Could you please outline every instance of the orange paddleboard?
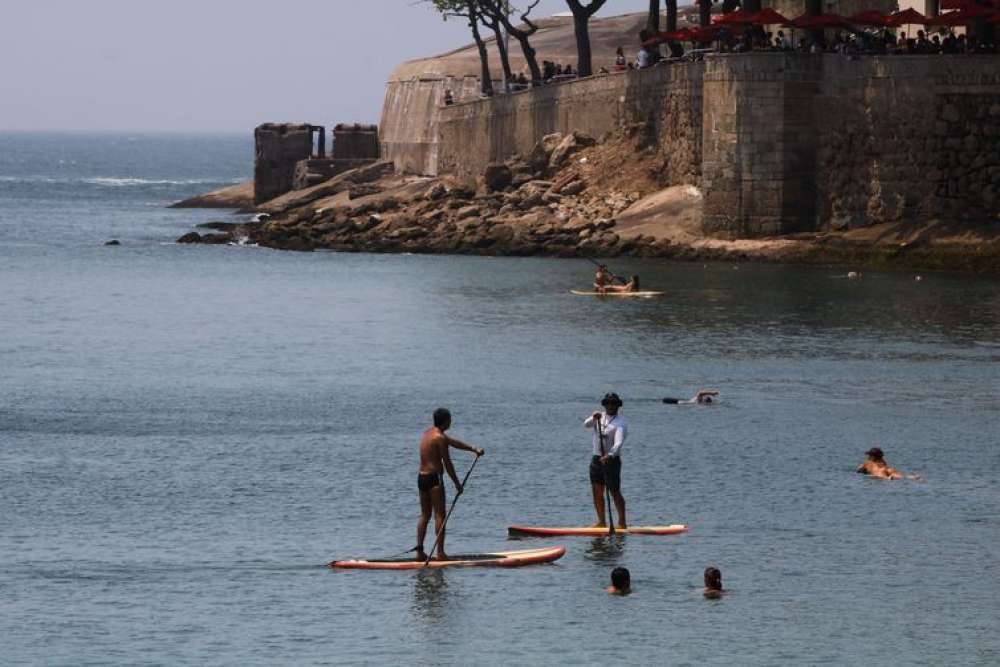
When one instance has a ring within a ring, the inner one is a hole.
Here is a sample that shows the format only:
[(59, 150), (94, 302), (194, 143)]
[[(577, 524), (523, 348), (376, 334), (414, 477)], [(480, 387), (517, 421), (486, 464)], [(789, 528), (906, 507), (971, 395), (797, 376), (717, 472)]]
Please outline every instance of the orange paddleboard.
[[(609, 533), (608, 528), (594, 527), (552, 527), (508, 526), (508, 535), (512, 537), (538, 536), (542, 537), (565, 536), (589, 536), (598, 537)], [(650, 526), (631, 526), (624, 529), (616, 527), (615, 534), (624, 535), (628, 534), (645, 535), (672, 535), (687, 532), (690, 528), (685, 524), (672, 524), (674, 525)]]
[(516, 567), (549, 562), (559, 559), (565, 554), (565, 547), (557, 546), (544, 548), (470, 555), (451, 555), (448, 560), (432, 560), (425, 566), (424, 561), (409, 559), (364, 560), (366, 559), (336, 560), (329, 563), (330, 568), (341, 569), (409, 570), (426, 568), (463, 567)]

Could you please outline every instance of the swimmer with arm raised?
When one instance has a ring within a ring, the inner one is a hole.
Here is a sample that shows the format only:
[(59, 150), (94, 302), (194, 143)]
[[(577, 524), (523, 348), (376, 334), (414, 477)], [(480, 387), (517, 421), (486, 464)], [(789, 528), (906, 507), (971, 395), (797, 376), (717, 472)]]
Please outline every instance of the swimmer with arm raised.
[(712, 389), (704, 389), (698, 391), (695, 396), (689, 399), (663, 398), (662, 402), (666, 404), (689, 404), (708, 405), (714, 403), (714, 397), (718, 396), (720, 391)]

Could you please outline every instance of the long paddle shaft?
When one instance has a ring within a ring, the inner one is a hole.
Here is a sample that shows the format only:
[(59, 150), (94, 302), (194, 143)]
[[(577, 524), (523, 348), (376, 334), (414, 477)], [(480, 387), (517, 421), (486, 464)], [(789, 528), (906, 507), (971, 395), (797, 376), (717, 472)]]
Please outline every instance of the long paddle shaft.
[[(625, 279), (621, 277), (616, 275), (609, 270), (609, 274), (611, 275), (612, 279), (615, 279), (619, 281), (624, 285), (628, 283)], [(599, 267), (603, 265), (591, 258), (587, 257), (585, 258), (592, 263)]]
[[(438, 529), (434, 544), (428, 553), (428, 557), (424, 564), (425, 568), (428, 565), (442, 537), (449, 518), (457, 503), (457, 501), (461, 494), (455, 496), (442, 524)], [(462, 488), (464, 493), (465, 486), (468, 479), (479, 460), (478, 454), (466, 473), (462, 481)]]
[[(610, 489), (608, 483), (606, 462), (602, 462), (602, 469), (605, 483), (606, 505), (606, 515), (608, 520), (609, 532), (609, 536), (613, 536), (615, 533), (614, 521), (612, 515), (613, 514)], [(605, 444), (603, 431), (600, 418), (598, 418), (595, 424), (599, 440), (602, 458), (605, 454)]]

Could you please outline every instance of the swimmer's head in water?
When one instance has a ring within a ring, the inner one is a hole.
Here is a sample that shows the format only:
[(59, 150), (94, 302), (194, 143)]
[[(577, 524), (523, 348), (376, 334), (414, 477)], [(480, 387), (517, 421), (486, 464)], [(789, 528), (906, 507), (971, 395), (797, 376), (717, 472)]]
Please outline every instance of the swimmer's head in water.
[(722, 584), (721, 573), (719, 569), (714, 567), (707, 567), (704, 573), (704, 581), (706, 589), (715, 590), (722, 590)]
[(620, 591), (626, 591), (630, 589), (630, 573), (628, 569), (623, 567), (615, 567), (611, 573), (611, 581), (614, 588)]
[(433, 418), (434, 426), (440, 428), (441, 430), (445, 430), (450, 427), (451, 421), (451, 415), (449, 410), (443, 407), (435, 410), (433, 414)]
[(702, 397), (701, 402), (705, 404), (711, 404), (713, 401), (712, 397), (708, 395)]
[(617, 394), (612, 392), (605, 395), (599, 403), (606, 408), (611, 406), (620, 407), (622, 406), (622, 402), (620, 398)]
[(882, 450), (878, 447), (874, 447), (865, 452), (866, 456), (874, 461), (882, 461), (884, 458), (884, 454)]

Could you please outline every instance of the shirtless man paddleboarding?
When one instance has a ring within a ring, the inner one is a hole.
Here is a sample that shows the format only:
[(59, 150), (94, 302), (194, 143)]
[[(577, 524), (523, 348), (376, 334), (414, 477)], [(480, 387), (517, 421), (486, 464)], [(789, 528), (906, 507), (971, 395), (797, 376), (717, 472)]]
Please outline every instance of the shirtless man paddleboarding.
[(446, 435), (445, 431), (451, 426), (451, 414), (446, 408), (438, 408), (433, 414), (434, 425), (424, 432), (419, 446), (420, 456), (420, 464), (418, 476), (418, 485), (421, 509), (421, 515), (417, 525), (416, 560), (427, 561), (427, 555), (424, 549), (424, 540), (432, 509), (434, 513), (437, 546), (436, 559), (441, 560), (448, 559), (445, 550), (445, 534), (444, 525), (446, 513), (446, 502), (443, 472), (447, 471), (455, 486), (457, 495), (461, 495), (463, 487), (456, 474), (449, 452), (449, 446), (474, 453), (478, 457), (484, 454), (484, 449), (474, 447)]

